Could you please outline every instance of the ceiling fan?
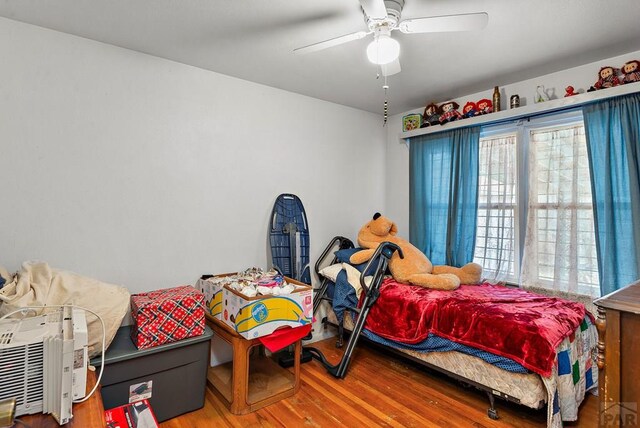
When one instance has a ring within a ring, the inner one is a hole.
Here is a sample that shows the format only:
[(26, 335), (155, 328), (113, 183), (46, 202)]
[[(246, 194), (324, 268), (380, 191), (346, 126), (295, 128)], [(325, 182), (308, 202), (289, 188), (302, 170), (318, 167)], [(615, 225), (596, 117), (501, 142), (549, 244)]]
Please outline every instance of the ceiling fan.
[(381, 66), (382, 74), (388, 77), (401, 71), (399, 60), (400, 46), (397, 40), (391, 37), (391, 31), (399, 30), (405, 34), (463, 31), (479, 30), (484, 28), (488, 21), (488, 14), (483, 12), (464, 14), (427, 17), (400, 20), (405, 0), (359, 0), (363, 11), (368, 31), (364, 30), (330, 39), (295, 49), (293, 53), (300, 54), (311, 53), (363, 38), (373, 33), (374, 39), (367, 48), (367, 55), (370, 61)]

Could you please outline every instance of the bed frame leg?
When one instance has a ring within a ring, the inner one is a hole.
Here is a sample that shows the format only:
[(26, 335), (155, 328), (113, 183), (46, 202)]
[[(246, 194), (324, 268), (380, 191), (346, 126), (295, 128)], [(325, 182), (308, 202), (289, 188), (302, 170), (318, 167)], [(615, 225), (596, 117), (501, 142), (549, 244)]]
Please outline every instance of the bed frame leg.
[(490, 391), (486, 391), (486, 393), (489, 399), (490, 405), (490, 406), (487, 412), (489, 418), (493, 420), (498, 420), (499, 418), (497, 410), (495, 408), (495, 397)]

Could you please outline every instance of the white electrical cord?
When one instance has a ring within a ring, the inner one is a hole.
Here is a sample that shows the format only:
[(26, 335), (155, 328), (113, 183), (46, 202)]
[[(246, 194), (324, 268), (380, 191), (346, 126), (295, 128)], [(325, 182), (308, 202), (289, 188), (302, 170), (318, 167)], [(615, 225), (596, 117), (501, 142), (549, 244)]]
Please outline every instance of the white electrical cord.
[(80, 309), (90, 313), (97, 317), (101, 324), (102, 328), (102, 337), (101, 360), (100, 373), (92, 390), (83, 398), (79, 400), (73, 400), (72, 403), (80, 403), (89, 399), (97, 389), (100, 383), (104, 368), (104, 358), (106, 343), (106, 328), (102, 317), (92, 310), (82, 307), (74, 305), (36, 305), (32, 306), (26, 306), (8, 313), (1, 317), (0, 320), (8, 319), (11, 315), (18, 313), (22, 313), (24, 318), (26, 314), (32, 309), (53, 308), (61, 308), (68, 307)]

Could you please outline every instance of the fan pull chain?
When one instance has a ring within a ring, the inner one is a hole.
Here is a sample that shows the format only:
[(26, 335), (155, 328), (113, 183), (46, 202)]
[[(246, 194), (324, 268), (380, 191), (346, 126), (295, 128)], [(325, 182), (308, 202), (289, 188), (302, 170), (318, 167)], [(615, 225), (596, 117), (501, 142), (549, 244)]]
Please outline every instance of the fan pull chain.
[(388, 118), (388, 101), (387, 92), (389, 88), (388, 84), (387, 83), (387, 76), (385, 76), (385, 81), (383, 86), (385, 98), (384, 103), (383, 127), (386, 126)]

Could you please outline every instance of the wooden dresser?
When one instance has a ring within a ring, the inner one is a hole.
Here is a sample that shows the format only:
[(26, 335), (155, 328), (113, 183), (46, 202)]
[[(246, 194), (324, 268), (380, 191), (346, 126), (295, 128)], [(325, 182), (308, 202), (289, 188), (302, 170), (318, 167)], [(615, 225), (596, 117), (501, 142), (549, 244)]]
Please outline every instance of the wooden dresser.
[(640, 280), (630, 285), (601, 298), (594, 302), (598, 309), (597, 327), (599, 335), (598, 350), (600, 412), (599, 427), (618, 426), (637, 426), (640, 421), (638, 415), (640, 408)]

